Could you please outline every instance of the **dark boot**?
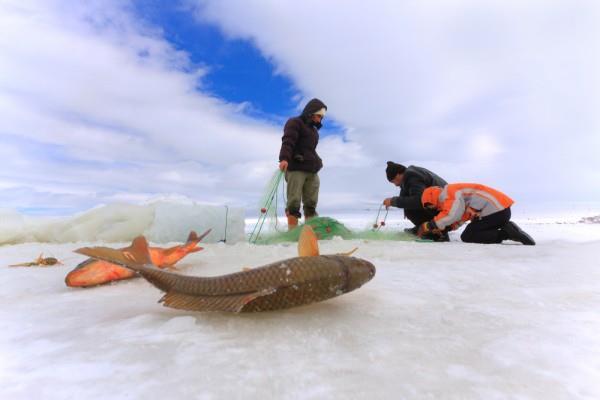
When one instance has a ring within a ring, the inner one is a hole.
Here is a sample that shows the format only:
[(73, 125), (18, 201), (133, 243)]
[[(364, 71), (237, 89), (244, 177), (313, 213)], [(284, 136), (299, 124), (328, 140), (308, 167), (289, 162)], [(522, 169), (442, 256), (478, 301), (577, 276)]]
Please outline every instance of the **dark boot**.
[(525, 245), (535, 245), (534, 239), (519, 227), (515, 222), (509, 221), (500, 229), (505, 232), (509, 240), (520, 242)]
[(438, 237), (434, 240), (437, 242), (448, 242), (450, 241), (449, 237), (448, 232), (444, 232), (437, 236)]
[(406, 234), (407, 233), (417, 236), (418, 228), (419, 227), (415, 226), (411, 228), (406, 228), (403, 230)]
[(449, 236), (447, 232), (442, 232), (441, 234), (431, 233), (423, 234), (422, 239), (430, 240), (436, 242), (448, 242), (450, 241)]

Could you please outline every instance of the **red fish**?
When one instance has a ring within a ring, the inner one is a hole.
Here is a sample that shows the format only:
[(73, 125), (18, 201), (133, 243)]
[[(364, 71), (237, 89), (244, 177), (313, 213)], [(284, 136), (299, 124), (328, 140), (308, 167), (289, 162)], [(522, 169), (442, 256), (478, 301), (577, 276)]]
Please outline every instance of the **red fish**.
[[(137, 276), (135, 271), (107, 261), (100, 260), (93, 258), (89, 258), (81, 263), (65, 277), (65, 284), (70, 287), (87, 287), (99, 285), (119, 280), (129, 279)], [(184, 244), (165, 249), (156, 247), (149, 247), (150, 256), (153, 264), (160, 268), (175, 269), (174, 265), (189, 253), (198, 252), (204, 248), (196, 246), (211, 230), (210, 229), (198, 237), (195, 231), (190, 232), (187, 242)], [(126, 251), (129, 247), (120, 249)]]

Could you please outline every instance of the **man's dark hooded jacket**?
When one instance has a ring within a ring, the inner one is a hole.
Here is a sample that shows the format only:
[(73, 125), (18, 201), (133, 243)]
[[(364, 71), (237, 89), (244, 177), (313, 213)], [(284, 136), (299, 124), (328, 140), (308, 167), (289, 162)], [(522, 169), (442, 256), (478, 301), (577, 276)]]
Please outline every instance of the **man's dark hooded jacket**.
[(301, 115), (297, 117), (290, 118), (285, 125), (282, 140), (282, 144), (279, 157), (279, 161), (288, 161), (288, 171), (302, 171), (314, 173), (318, 172), (323, 166), (322, 161), (316, 151), (319, 138), (318, 130), (322, 125), (312, 121), (311, 116), (322, 108), (327, 109), (326, 105), (321, 101), (317, 99), (313, 99), (308, 102)]
[(393, 206), (409, 210), (422, 209), (421, 196), (425, 188), (433, 186), (443, 187), (447, 185), (446, 181), (434, 173), (425, 168), (414, 166), (408, 166), (404, 172), (404, 176), (400, 187), (401, 191), (399, 197), (392, 197), (391, 204)]

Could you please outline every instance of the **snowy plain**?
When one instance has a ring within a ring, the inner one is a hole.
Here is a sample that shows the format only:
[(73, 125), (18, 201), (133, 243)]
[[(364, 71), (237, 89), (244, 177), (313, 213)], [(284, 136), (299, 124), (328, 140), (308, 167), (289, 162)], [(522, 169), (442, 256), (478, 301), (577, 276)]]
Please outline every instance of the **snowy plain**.
[[(529, 247), (510, 242), (499, 245), (463, 244), (453, 232), (450, 243), (321, 240), (321, 254), (344, 252), (358, 246), (356, 256), (370, 260), (378, 269), (374, 279), (358, 290), (332, 300), (284, 311), (242, 315), (177, 311), (156, 304), (162, 293), (141, 278), (88, 289), (67, 288), (63, 277), (86, 257), (71, 252), (78, 247), (104, 242), (59, 243), (26, 243), (0, 246), (0, 399), (10, 399), (360, 399), (600, 399), (600, 224), (578, 222), (599, 213), (549, 218), (520, 216), (516, 221), (538, 241), (537, 246)], [(239, 240), (236, 244), (208, 243), (203, 251), (187, 256), (178, 265), (182, 274), (214, 276), (295, 256), (296, 244), (252, 245)], [(59, 258), (65, 265), (43, 268), (9, 268), (9, 264), (33, 260), (41, 253)], [(354, 229), (371, 225), (372, 214), (337, 216)], [(406, 224), (394, 213), (384, 229), (401, 229)], [(126, 243), (109, 243), (116, 248)]]

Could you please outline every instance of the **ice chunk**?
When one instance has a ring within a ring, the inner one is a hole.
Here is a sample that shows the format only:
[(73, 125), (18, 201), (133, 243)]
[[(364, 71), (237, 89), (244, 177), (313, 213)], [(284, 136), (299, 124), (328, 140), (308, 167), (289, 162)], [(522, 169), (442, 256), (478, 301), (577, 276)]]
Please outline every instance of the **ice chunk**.
[(127, 242), (139, 235), (145, 235), (150, 242), (158, 243), (179, 242), (185, 241), (190, 231), (195, 229), (199, 234), (208, 229), (212, 229), (211, 233), (202, 240), (207, 243), (222, 241), (233, 243), (244, 240), (244, 213), (242, 208), (188, 203), (159, 201), (142, 205), (122, 204), (113, 204), (101, 206), (74, 216), (56, 218), (24, 216), (13, 210), (0, 210), (0, 244), (14, 244), (33, 241), (39, 242), (63, 243), (84, 241), (89, 242)]
[(182, 204), (161, 202), (156, 204), (153, 224), (146, 231), (147, 238), (152, 242), (163, 243), (174, 241), (180, 241), (186, 238), (190, 230), (196, 230), (199, 234), (212, 227), (211, 233), (202, 242), (212, 242), (225, 241), (229, 243), (233, 243), (244, 240), (244, 210), (240, 208), (235, 208), (224, 206), (219, 206), (192, 204)]

